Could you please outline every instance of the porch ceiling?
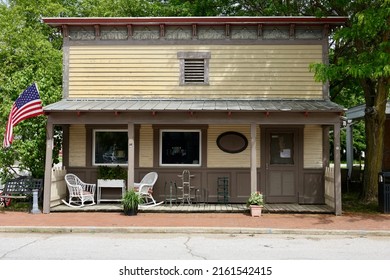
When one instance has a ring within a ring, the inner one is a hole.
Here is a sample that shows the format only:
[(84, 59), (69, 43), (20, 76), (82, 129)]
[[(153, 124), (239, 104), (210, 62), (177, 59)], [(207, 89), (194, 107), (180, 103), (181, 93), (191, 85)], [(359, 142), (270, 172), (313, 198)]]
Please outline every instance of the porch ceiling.
[(280, 99), (276, 99), (272, 100), (268, 99), (233, 100), (220, 99), (194, 100), (186, 99), (92, 99), (64, 99), (60, 101), (44, 107), (45, 112), (131, 112), (145, 112), (150, 111), (154, 112), (163, 111), (177, 112), (184, 111), (195, 111), (209, 112), (213, 111), (228, 112), (240, 111), (241, 112), (343, 112), (345, 108), (328, 100), (310, 100), (294, 99), (290, 100)]

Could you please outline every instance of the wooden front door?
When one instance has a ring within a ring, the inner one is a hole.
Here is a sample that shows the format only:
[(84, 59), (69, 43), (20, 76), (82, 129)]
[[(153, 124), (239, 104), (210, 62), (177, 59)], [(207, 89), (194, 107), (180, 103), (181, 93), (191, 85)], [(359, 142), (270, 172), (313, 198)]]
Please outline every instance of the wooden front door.
[(265, 161), (266, 159), (265, 174), (266, 183), (265, 194), (267, 203), (297, 203), (298, 201), (297, 189), (298, 173), (298, 129), (266, 129), (266, 142)]

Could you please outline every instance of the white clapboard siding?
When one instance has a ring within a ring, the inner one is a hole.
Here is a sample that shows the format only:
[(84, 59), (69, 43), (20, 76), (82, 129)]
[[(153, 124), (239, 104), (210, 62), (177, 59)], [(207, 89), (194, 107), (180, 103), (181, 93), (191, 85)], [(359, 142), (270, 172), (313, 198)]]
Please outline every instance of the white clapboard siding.
[[(163, 46), (159, 45), (143, 46), (123, 45), (121, 46), (70, 46), (69, 51), (69, 65), (68, 69), (69, 83), (69, 97), (79, 98), (86, 97), (163, 97), (193, 98), (194, 96), (202, 98), (232, 98), (255, 97), (280, 98), (322, 98), (322, 84), (314, 80), (314, 75), (309, 69), (310, 64), (322, 61), (322, 45), (242, 45), (238, 46), (220, 45), (200, 46), (186, 45), (175, 45)], [(209, 85), (180, 86), (179, 76), (180, 72), (177, 53), (185, 51), (198, 52), (210, 52), (211, 56), (209, 63)]]

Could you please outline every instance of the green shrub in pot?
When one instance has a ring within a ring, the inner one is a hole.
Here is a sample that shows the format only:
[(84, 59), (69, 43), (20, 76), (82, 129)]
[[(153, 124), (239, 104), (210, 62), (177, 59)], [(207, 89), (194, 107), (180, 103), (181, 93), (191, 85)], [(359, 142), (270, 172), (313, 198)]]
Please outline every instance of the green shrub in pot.
[(143, 203), (143, 198), (137, 193), (132, 189), (128, 191), (126, 191), (126, 192), (122, 199), (123, 210), (125, 215), (137, 215), (138, 211), (138, 205)]

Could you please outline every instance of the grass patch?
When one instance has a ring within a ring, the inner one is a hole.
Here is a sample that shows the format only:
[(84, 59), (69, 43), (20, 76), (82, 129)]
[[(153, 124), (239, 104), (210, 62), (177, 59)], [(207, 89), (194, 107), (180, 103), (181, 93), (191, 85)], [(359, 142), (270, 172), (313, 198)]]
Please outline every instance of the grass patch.
[(5, 208), (2, 209), (8, 211), (25, 212), (29, 212), (31, 208), (30, 203), (27, 201), (17, 201), (13, 200), (9, 206)]
[(380, 213), (379, 210), (378, 203), (376, 202), (365, 203), (361, 201), (359, 193), (355, 192), (350, 192), (342, 194), (342, 207), (344, 212), (359, 213), (374, 214), (376, 214)]

